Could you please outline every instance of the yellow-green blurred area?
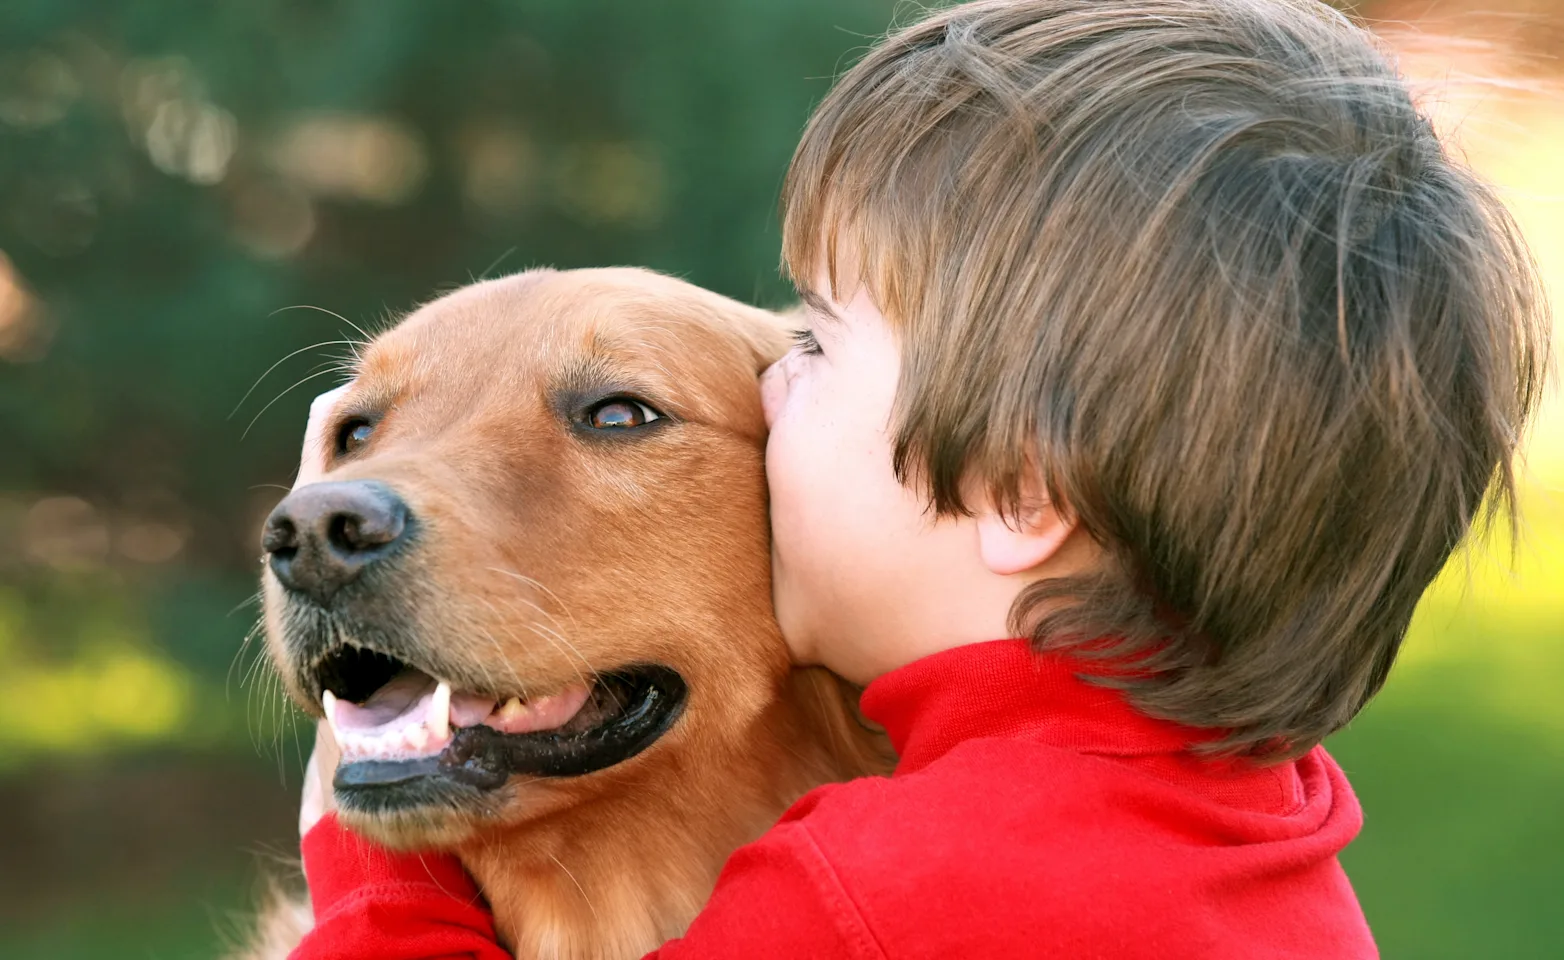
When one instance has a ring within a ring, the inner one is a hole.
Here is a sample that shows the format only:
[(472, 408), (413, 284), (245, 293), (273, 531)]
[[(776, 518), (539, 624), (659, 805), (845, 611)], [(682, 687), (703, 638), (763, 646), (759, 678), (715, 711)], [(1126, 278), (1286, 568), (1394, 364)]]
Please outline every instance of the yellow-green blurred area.
[[(308, 399), (334, 382), (330, 366), (357, 323), (368, 327), (472, 276), (536, 265), (648, 264), (748, 301), (781, 304), (774, 200), (807, 110), (856, 51), (907, 9), (886, 0), (258, 0), (232, 2), (9, 0), (0, 9), (0, 957), (211, 957), (241, 924), (261, 870), (292, 854), (303, 728), (250, 643), (259, 523), (290, 481)], [(1344, 859), (1387, 958), (1564, 958), (1564, 409), (1555, 388), (1526, 445), (1520, 533), (1462, 553), (1428, 595), (1388, 688), (1332, 746), (1360, 793), (1368, 824)], [(1564, 285), (1564, 4), (1543, 0), (1366, 3), (1360, 12), (1382, 19), (1443, 131), (1503, 193), (1529, 239), (1556, 303)]]

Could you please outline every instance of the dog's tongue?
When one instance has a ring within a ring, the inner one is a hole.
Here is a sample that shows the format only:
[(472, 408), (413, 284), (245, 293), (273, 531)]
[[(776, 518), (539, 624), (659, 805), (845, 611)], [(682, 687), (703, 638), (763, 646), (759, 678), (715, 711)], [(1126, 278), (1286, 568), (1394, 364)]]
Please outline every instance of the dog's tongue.
[(437, 684), (433, 678), (418, 671), (404, 670), (361, 704), (338, 700), (334, 718), (339, 728), (348, 731), (364, 733), (380, 732), (388, 728), (426, 720)]
[(452, 691), (450, 686), (416, 670), (404, 670), (360, 705), (338, 698), (328, 690), (323, 695), (323, 707), (346, 764), (362, 760), (404, 760), (436, 755), (451, 742), (452, 728), (485, 724), (506, 733), (527, 733), (559, 727), (576, 715), (590, 695), (585, 685), (568, 688), (559, 694), (524, 703), (515, 697), (501, 704), (493, 698)]

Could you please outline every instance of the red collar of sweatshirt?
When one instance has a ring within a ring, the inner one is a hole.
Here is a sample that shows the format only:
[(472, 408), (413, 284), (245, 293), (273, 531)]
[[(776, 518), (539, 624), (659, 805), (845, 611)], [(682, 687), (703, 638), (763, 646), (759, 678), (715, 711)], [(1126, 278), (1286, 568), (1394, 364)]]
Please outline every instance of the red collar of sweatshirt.
[(866, 689), (860, 704), (865, 714), (886, 729), (899, 755), (898, 775), (922, 769), (964, 740), (989, 737), (1023, 737), (1066, 749), (1119, 756), (1136, 756), (1177, 752), (1208, 736), (1197, 730), (1158, 720), (1135, 711), (1117, 691), (1078, 680), (1078, 669), (1063, 657), (1038, 655), (1022, 640), (1004, 640), (954, 648), (919, 660), (874, 680)]
[[(860, 705), (866, 716), (885, 727), (900, 758), (896, 776), (918, 772), (964, 742), (987, 739), (1021, 740), (1077, 754), (1128, 759), (1137, 767), (1226, 804), (1276, 813), (1295, 812), (1304, 796), (1297, 763), (1260, 767), (1249, 762), (1201, 759), (1190, 752), (1190, 746), (1217, 738), (1212, 732), (1153, 718), (1134, 709), (1120, 692), (1080, 678), (1081, 666), (1062, 656), (1036, 654), (1025, 640), (1004, 640), (962, 646), (929, 656), (877, 678), (866, 689)], [(1354, 798), (1348, 793), (1352, 819), (1361, 819)]]
[[(872, 960), (911, 956), (1243, 960), (1377, 957), (1371, 937), (1336, 854), (1358, 831), (1362, 814), (1341, 772), (1321, 748), (1296, 761), (1267, 767), (1198, 759), (1187, 748), (1206, 734), (1143, 716), (1116, 692), (1081, 681), (1067, 661), (1034, 655), (1023, 641), (999, 641), (953, 648), (874, 680), (863, 696), (863, 712), (886, 728), (902, 759), (894, 776), (827, 785), (803, 797), (766, 835), (732, 855), (707, 905), (684, 936), (654, 953), (663, 960), (699, 958), (838, 957)], [(318, 923), (293, 960), (506, 959), (477, 891), (449, 858), (389, 854), (356, 839), (329, 817), (308, 834), (302, 846)]]

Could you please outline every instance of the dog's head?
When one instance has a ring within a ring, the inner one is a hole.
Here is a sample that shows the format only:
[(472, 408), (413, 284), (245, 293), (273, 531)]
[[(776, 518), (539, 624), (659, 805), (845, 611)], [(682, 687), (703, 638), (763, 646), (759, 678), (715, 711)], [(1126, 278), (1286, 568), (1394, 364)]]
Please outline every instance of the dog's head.
[(343, 756), (334, 781), (337, 806), (352, 827), (396, 845), (455, 844), (488, 825), (541, 817), (603, 789), (621, 789), (664, 750), (741, 751), (743, 737), (775, 697), (789, 663), (771, 616), (763, 464), (764, 426), (755, 375), (785, 349), (787, 336), (776, 317), (673, 279), (638, 269), (534, 271), (461, 289), (424, 307), (364, 349), (353, 381), (317, 410), (300, 482), (266, 521), (263, 582), (268, 643), (291, 695), (312, 715), (328, 714)]

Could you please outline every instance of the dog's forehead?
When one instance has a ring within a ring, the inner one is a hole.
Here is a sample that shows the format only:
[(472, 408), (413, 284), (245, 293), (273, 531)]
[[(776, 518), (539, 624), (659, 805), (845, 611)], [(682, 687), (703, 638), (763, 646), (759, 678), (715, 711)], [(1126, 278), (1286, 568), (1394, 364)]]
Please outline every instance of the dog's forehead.
[(468, 286), (427, 304), (375, 343), (374, 352), (412, 348), (422, 350), (459, 348), (489, 355), (502, 353), (518, 359), (534, 353), (555, 356), (565, 351), (609, 347), (622, 341), (674, 344), (681, 338), (718, 339), (739, 343), (745, 338), (736, 321), (711, 308), (711, 294), (680, 281), (633, 269), (539, 271)]
[[(683, 282), (641, 270), (611, 269), (560, 272), (539, 271), (468, 286), (427, 305), (368, 347), (359, 370), (359, 382), (397, 392), (410, 382), (464, 393), (478, 389), (478, 383), (545, 384), (578, 377), (582, 370), (610, 371), (715, 414), (735, 404), (735, 392), (753, 391), (758, 365), (757, 312)], [(471, 376), (450, 377), (455, 370)]]

